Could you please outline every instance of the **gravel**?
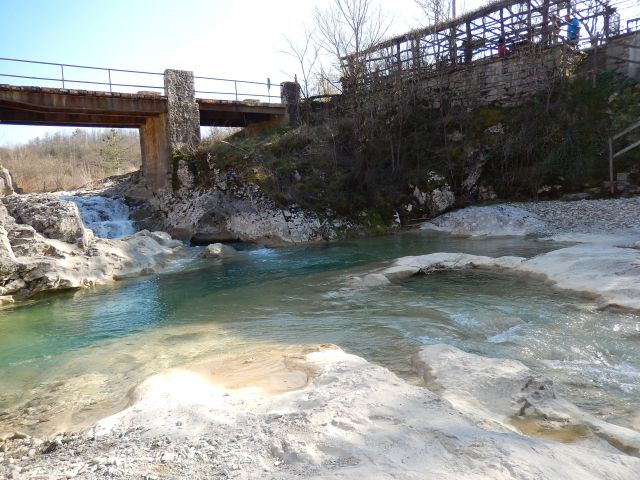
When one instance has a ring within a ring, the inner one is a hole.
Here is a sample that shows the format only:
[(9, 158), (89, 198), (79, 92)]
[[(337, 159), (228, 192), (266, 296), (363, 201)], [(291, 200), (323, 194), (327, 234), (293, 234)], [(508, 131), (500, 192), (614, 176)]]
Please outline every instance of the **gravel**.
[(619, 233), (624, 230), (640, 230), (640, 195), (635, 197), (597, 200), (583, 200), (570, 202), (564, 201), (550, 201), (511, 203), (510, 205), (522, 208), (541, 217), (547, 224), (546, 231), (540, 233), (551, 235), (567, 233), (607, 233), (612, 234)]

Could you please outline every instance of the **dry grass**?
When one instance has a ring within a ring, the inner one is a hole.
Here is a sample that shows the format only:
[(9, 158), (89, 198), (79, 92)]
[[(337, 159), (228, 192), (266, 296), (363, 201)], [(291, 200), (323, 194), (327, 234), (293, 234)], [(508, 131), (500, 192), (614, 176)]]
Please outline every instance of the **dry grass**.
[(111, 175), (126, 173), (140, 168), (141, 159), (138, 132), (134, 130), (117, 130), (115, 135), (124, 155), (124, 163), (116, 168), (105, 153), (106, 144), (105, 139), (111, 131), (100, 129), (78, 129), (70, 133), (59, 132), (35, 139), (26, 144), (8, 148), (0, 148), (0, 164), (8, 169), (17, 185), (25, 192), (42, 192), (74, 189)]

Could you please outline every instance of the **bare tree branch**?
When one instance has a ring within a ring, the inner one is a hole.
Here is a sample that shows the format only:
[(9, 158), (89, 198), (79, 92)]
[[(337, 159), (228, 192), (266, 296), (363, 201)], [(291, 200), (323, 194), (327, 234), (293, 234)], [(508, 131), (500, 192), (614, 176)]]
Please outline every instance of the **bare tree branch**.
[(316, 68), (319, 58), (319, 47), (314, 41), (314, 32), (305, 28), (304, 40), (299, 43), (294, 42), (291, 38), (284, 36), (288, 48), (282, 52), (296, 59), (301, 73), (299, 80), (303, 97), (307, 98), (318, 93), (317, 85), (313, 85), (312, 81), (316, 74)]

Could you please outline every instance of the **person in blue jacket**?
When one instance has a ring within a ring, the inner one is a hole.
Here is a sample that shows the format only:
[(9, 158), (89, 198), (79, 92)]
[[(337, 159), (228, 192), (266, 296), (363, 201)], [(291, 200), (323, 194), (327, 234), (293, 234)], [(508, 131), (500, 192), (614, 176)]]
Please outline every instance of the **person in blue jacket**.
[(579, 20), (575, 16), (571, 16), (567, 15), (565, 18), (565, 22), (567, 26), (567, 41), (569, 44), (574, 46), (577, 45), (579, 38), (579, 31), (580, 27)]

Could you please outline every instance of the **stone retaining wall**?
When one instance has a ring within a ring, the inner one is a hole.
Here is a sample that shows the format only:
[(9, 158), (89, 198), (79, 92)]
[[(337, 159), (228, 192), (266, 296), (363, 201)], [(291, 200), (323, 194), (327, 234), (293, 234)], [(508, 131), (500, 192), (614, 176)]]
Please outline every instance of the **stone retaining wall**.
[(576, 51), (570, 47), (561, 45), (543, 50), (528, 48), (508, 54), (506, 58), (495, 56), (466, 65), (442, 68), (437, 72), (425, 72), (416, 84), (417, 92), (420, 97), (431, 99), (432, 106), (438, 108), (445, 102), (452, 106), (461, 106), (471, 108), (491, 104), (510, 106), (521, 104), (528, 98), (547, 89), (556, 81), (573, 73), (584, 74), (591, 74), (597, 64), (597, 71), (612, 70), (640, 81), (640, 31), (613, 38), (604, 46), (595, 51), (596, 62), (593, 61), (594, 50)]

